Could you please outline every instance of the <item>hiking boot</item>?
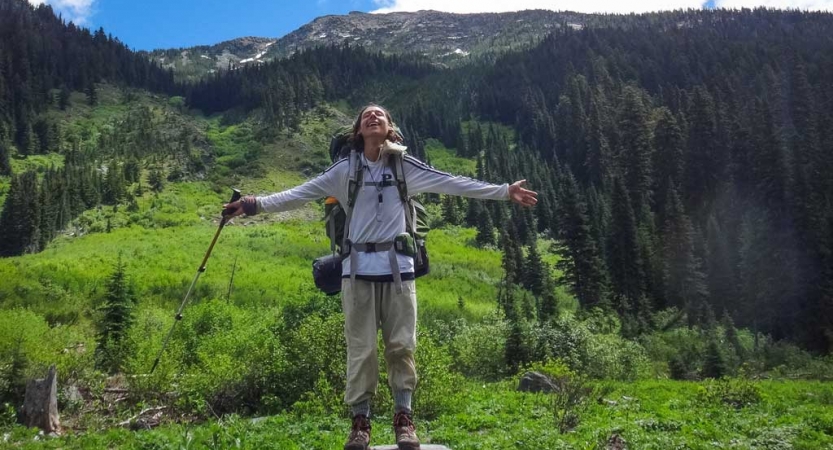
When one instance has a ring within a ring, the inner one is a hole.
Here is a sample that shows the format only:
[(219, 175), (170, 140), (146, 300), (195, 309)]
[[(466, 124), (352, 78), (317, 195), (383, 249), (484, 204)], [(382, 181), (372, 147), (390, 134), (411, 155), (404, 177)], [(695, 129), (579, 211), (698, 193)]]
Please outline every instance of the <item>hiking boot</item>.
[(371, 433), (371, 427), (369, 419), (364, 415), (356, 415), (353, 419), (352, 428), (347, 442), (344, 447), (344, 450), (368, 450)]
[(401, 450), (420, 450), (420, 445), (419, 440), (415, 432), (415, 426), (413, 422), (411, 414), (403, 412), (395, 414), (393, 422), (394, 431), (398, 448)]

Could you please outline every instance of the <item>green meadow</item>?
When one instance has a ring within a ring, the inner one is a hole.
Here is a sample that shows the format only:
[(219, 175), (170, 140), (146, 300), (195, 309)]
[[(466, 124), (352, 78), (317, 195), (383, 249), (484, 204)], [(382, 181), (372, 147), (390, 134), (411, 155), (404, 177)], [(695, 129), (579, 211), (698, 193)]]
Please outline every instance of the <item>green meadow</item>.
[[(0, 441), (5, 448), (166, 449), (230, 448), (339, 449), (348, 431), (347, 409), (341, 401), (345, 380), (345, 353), (340, 299), (319, 293), (312, 282), (311, 261), (329, 252), (321, 201), (292, 212), (237, 218), (225, 226), (154, 374), (149, 372), (219, 224), (219, 212), (235, 187), (246, 193), (271, 193), (295, 186), (327, 167), (329, 131), (351, 119), (342, 106), (322, 106), (305, 114), (298, 130), (273, 133), (258, 127), (252, 118), (204, 117), (177, 101), (101, 87), (101, 107), (88, 108), (79, 97), (60, 120), (83, 148), (94, 148), (103, 130), (144, 110), (162, 137), (178, 127), (188, 128), (195, 143), (188, 158), (206, 160), (210, 171), (167, 181), (156, 191), (148, 189), (149, 169), (141, 169), (142, 183), (131, 185), (132, 201), (87, 209), (39, 253), (0, 259), (0, 392), (20, 392), (26, 379), (42, 376), (49, 365), (57, 365), (63, 436), (52, 438), (16, 424), (17, 403), (0, 404)], [(549, 285), (559, 309), (553, 318), (539, 319), (540, 300), (521, 287), (505, 288), (502, 252), (498, 248), (477, 246), (476, 229), (446, 224), (440, 202), (429, 199), (431, 275), (418, 280), (420, 326), (417, 360), (421, 379), (414, 403), (419, 433), (425, 443), (442, 443), (453, 449), (601, 449), (619, 440), (632, 449), (833, 449), (833, 388), (828, 382), (833, 362), (722, 322), (691, 328), (680, 322), (681, 313), (672, 309), (655, 314), (655, 331), (626, 339), (618, 315), (597, 310), (581, 311), (560, 278), (552, 238), (540, 235), (536, 247), (553, 282)], [(119, 370), (114, 374), (97, 367), (102, 351), (99, 338), (112, 278), (120, 261), (129, 286), (131, 318), (121, 348)], [(434, 167), (451, 172), (474, 176), (477, 164), (430, 138), (425, 149)], [(391, 400), (384, 371), (374, 403), (374, 443), (391, 443)], [(517, 392), (521, 375), (531, 369), (549, 375), (560, 387), (554, 395)], [(14, 172), (62, 166), (62, 154), (14, 158)], [(137, 414), (147, 410), (162, 411), (157, 429), (134, 431)], [(153, 153), (147, 158), (172, 173), (178, 161)], [(506, 298), (512, 298), (514, 317), (504, 315)], [(0, 196), (4, 195), (10, 179), (0, 177)]]

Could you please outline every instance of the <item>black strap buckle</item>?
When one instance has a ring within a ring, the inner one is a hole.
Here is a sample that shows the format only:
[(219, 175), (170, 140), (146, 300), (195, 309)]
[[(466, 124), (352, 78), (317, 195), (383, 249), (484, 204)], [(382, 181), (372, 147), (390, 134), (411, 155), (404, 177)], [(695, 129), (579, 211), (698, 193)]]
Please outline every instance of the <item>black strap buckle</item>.
[(371, 243), (373, 242), (364, 244), (366, 247), (365, 252), (368, 253), (372, 253), (376, 252), (376, 243)]

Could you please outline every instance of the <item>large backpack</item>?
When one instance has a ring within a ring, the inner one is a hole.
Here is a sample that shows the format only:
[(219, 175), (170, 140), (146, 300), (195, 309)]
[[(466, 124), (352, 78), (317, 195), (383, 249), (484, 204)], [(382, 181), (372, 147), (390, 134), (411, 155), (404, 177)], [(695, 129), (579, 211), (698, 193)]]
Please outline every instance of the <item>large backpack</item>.
[[(331, 244), (332, 256), (318, 259), (313, 265), (317, 286), (329, 295), (340, 292), (341, 261), (350, 254), (345, 234), (346, 229), (349, 234), (349, 220), (347, 211), (352, 210), (363, 182), (363, 172), (359, 157), (360, 153), (354, 148), (350, 139), (352, 128), (343, 126), (332, 138), (329, 153), (333, 162), (346, 158), (355, 158), (350, 161), (350, 176), (348, 184), (348, 205), (342, 205), (333, 197), (328, 197), (325, 202), (325, 214), (324, 219)], [(404, 205), (403, 213), (406, 219), (406, 229), (414, 245), (415, 278), (429, 274), (430, 269), (425, 240), (429, 231), (427, 212), (422, 204), (408, 194), (407, 184), (404, 175), (403, 156), (398, 154), (389, 156), (389, 162), (400, 197)], [(334, 275), (327, 277), (320, 273), (322, 271), (338, 271), (338, 280), (334, 280)], [(328, 282), (322, 278), (330, 278)]]

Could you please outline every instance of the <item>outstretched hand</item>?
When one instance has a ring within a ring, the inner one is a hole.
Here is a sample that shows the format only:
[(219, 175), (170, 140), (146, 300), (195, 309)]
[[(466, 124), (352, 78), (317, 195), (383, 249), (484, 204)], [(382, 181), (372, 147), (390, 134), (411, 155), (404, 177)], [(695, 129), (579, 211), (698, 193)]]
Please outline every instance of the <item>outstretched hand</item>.
[(223, 205), (223, 209), (222, 214), (224, 218), (229, 219), (238, 216), (242, 215), (244, 212), (242, 199), (237, 201), (226, 204)]
[(526, 180), (519, 180), (509, 186), (509, 194), (510, 200), (523, 206), (534, 206), (537, 202), (537, 192), (525, 189), (521, 186), (526, 183)]
[(241, 198), (241, 199), (224, 205), (223, 216), (224, 218), (228, 219), (245, 214), (248, 216), (252, 216), (257, 214), (258, 210), (256, 197), (251, 195)]

